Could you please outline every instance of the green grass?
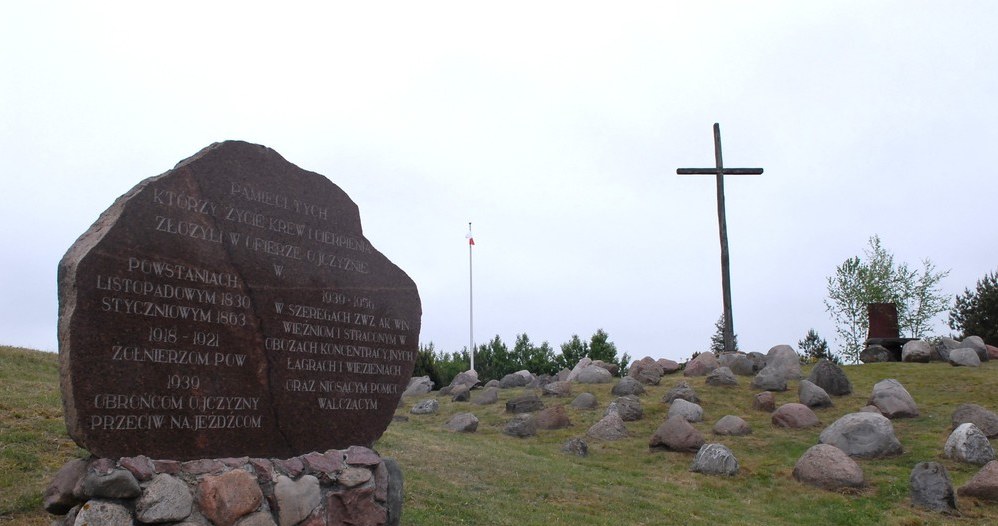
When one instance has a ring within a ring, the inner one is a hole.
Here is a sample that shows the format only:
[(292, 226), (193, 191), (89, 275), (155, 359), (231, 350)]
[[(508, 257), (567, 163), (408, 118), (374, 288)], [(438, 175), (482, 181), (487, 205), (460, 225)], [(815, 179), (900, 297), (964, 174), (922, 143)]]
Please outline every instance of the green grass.
[[(835, 407), (817, 411), (823, 425), (806, 431), (773, 428), (769, 414), (753, 410), (750, 378), (741, 378), (738, 388), (706, 387), (703, 378), (666, 377), (642, 396), (644, 419), (626, 423), (632, 437), (614, 443), (589, 440), (590, 456), (581, 458), (560, 453), (561, 443), (572, 437), (583, 436), (612, 398), (609, 385), (574, 386), (573, 396), (587, 390), (598, 396), (601, 406), (597, 411), (568, 410), (574, 427), (556, 431), (541, 431), (537, 437), (518, 439), (500, 433), (510, 416), (504, 413), (504, 402), (525, 389), (501, 390), (499, 404), (484, 406), (452, 402), (442, 396), (440, 414), (419, 416), (407, 412), (418, 399), (408, 399), (398, 412), (410, 421), (393, 423), (375, 446), (384, 455), (398, 458), (405, 475), (404, 525), (509, 525), (808, 524), (979, 525), (998, 523), (998, 504), (959, 498), (962, 516), (956, 519), (911, 508), (908, 499), (908, 478), (915, 463), (932, 460), (944, 463), (958, 488), (980, 468), (943, 459), (941, 450), (951, 430), (950, 416), (959, 403), (973, 402), (998, 411), (998, 362), (990, 362), (977, 369), (955, 368), (945, 364), (877, 364), (845, 367), (854, 385), (854, 395), (835, 398)], [(66, 436), (58, 390), (57, 355), (0, 346), (0, 524), (48, 525), (51, 519), (41, 508), (41, 494), (54, 473), (69, 459), (87, 455)], [(865, 405), (874, 383), (886, 377), (900, 380), (920, 404), (920, 418), (894, 420), (895, 431), (905, 448), (905, 454), (891, 459), (860, 461), (868, 482), (865, 489), (837, 494), (798, 484), (791, 475), (796, 459), (813, 444), (826, 424)], [(739, 475), (729, 478), (705, 476), (688, 472), (693, 454), (651, 451), (646, 447), (651, 434), (664, 419), (669, 407), (660, 401), (667, 390), (684, 379), (699, 392), (707, 419), (697, 426), (710, 441), (723, 443), (733, 450), (742, 467)], [(709, 432), (714, 422), (728, 413), (744, 417), (753, 428), (753, 434), (743, 437), (715, 437)], [(454, 434), (443, 429), (444, 422), (455, 413), (471, 411), (480, 419), (478, 433)], [(796, 388), (776, 395), (778, 404), (796, 401)], [(572, 398), (544, 398), (545, 405), (568, 404)]]

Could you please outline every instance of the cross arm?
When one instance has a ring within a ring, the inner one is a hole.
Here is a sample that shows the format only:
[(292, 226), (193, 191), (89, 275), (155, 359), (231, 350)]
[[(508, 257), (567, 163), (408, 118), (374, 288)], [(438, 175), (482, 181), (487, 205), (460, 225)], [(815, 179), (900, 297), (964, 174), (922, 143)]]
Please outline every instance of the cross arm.
[(720, 170), (716, 168), (677, 168), (677, 175), (716, 175), (720, 172), (721, 175), (761, 175), (763, 172), (763, 168), (724, 168)]

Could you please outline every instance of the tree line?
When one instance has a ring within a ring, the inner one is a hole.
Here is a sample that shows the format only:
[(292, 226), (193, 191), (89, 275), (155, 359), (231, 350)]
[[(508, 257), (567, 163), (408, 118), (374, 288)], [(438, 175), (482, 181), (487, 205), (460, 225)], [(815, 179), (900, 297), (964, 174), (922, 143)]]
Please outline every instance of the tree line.
[[(536, 375), (546, 374), (553, 375), (565, 368), (571, 369), (584, 357), (618, 365), (623, 375), (632, 358), (626, 353), (619, 357), (617, 348), (603, 329), (599, 329), (586, 341), (574, 334), (570, 340), (560, 345), (560, 352), (556, 353), (546, 340), (539, 345), (534, 344), (527, 334), (518, 334), (511, 350), (497, 334), (490, 342), (475, 347), (475, 368), (481, 381), (500, 380), (507, 375), (525, 369)], [(413, 376), (429, 376), (437, 387), (448, 386), (456, 375), (470, 369), (470, 357), (467, 347), (457, 352), (438, 351), (431, 342), (425, 345), (421, 344), (418, 353)]]

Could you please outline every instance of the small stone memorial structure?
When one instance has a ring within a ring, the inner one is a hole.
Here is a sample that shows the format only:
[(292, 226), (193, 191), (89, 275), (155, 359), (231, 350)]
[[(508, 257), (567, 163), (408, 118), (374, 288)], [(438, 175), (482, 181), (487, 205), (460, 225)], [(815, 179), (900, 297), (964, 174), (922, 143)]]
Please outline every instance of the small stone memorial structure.
[(387, 427), (414, 369), (421, 319), (421, 304), (414, 282), (364, 238), (357, 206), (341, 189), (321, 175), (298, 168), (267, 147), (232, 140), (211, 145), (164, 174), (144, 180), (116, 201), (71, 247), (59, 265), (59, 331), (61, 390), (69, 436), (96, 456), (111, 459), (138, 457), (178, 461), (238, 457), (292, 459), (311, 453), (371, 446)]

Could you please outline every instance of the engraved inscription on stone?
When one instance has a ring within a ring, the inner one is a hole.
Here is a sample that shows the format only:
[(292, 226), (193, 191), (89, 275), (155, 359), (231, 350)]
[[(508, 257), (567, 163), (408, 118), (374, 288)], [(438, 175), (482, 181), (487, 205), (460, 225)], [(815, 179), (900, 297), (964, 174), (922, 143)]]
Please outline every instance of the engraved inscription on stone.
[(84, 448), (106, 457), (137, 455), (181, 459), (233, 456), (285, 456), (372, 443), (385, 430), (411, 374), (417, 351), (421, 311), (416, 285), (363, 236), (357, 207), (344, 192), (323, 176), (302, 170), (265, 147), (232, 141), (210, 146), (163, 175), (147, 179), (116, 201), (67, 253), (60, 265), (60, 363), (63, 400), (70, 435)]

